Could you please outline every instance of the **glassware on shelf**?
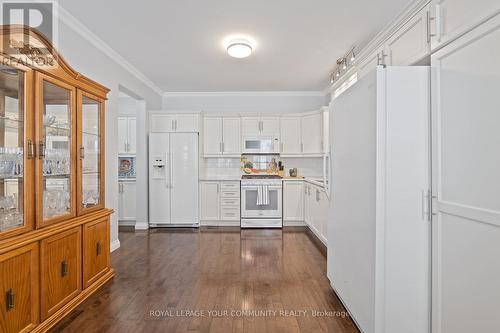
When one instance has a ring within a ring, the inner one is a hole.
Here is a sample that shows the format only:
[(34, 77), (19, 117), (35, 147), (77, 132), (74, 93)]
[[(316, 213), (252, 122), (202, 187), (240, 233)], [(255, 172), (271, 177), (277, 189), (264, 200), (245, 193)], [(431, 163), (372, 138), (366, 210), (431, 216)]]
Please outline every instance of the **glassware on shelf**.
[(18, 177), (23, 175), (23, 149), (14, 147), (0, 147), (0, 178), (7, 178)]
[(44, 217), (47, 218), (63, 215), (68, 213), (70, 208), (70, 195), (68, 191), (63, 189), (52, 189), (48, 190), (45, 190), (43, 196), (43, 205)]
[(24, 218), (22, 212), (19, 211), (18, 206), (18, 197), (16, 193), (12, 195), (8, 196), (0, 197), (0, 232), (6, 231), (23, 225)]

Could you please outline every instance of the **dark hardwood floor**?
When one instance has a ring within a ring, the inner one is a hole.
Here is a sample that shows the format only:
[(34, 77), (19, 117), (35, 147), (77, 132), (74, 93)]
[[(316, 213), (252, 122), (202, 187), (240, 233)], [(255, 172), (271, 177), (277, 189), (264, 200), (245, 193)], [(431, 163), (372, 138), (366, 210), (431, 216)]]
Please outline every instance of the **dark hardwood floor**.
[(53, 332), (286, 332), (358, 332), (336, 296), (331, 289), (326, 274), (326, 258), (305, 230), (223, 230), (213, 229), (192, 230), (154, 229), (146, 232), (120, 231), (121, 248), (112, 254), (112, 265), (116, 271), (116, 277), (75, 310), (54, 328)]

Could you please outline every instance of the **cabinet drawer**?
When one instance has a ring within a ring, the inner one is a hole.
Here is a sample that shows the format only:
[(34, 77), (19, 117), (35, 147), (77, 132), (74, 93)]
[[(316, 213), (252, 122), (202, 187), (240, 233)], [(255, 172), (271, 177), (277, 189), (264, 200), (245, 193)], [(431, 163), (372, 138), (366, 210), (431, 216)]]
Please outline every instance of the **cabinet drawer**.
[(109, 244), (109, 219), (107, 218), (103, 220), (99, 220), (88, 223), (83, 226), (83, 288), (87, 288), (99, 278), (106, 273), (109, 268), (110, 253)]
[(227, 207), (221, 207), (221, 220), (239, 220), (240, 218), (240, 212), (239, 208)]
[(81, 292), (81, 268), (82, 264), (81, 257), (81, 228), (80, 226), (42, 240), (40, 244), (41, 252), (40, 256), (41, 260), (41, 319), (44, 320), (53, 314), (73, 298)]
[(0, 256), (0, 332), (26, 332), (31, 330), (35, 327), (39, 320), (38, 274), (39, 256), (38, 247), (38, 243), (34, 243), (29, 245), (4, 254)]
[(222, 182), (221, 185), (221, 190), (223, 191), (227, 190), (231, 191), (235, 191), (235, 190), (239, 191), (240, 187), (240, 183), (238, 182)]
[(239, 198), (230, 199), (226, 198), (222, 199), (221, 200), (221, 206), (228, 206), (234, 208), (239, 208), (240, 206), (240, 202)]
[(240, 196), (240, 191), (238, 190), (224, 190), (222, 191), (221, 192), (221, 197), (222, 199), (227, 198), (239, 198)]

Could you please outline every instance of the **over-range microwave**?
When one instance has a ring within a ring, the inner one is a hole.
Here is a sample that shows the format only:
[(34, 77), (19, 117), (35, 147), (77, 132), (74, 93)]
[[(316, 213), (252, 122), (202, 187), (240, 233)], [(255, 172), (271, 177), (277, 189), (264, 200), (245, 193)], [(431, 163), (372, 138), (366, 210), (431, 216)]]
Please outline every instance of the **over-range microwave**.
[(278, 139), (271, 136), (245, 136), (243, 139), (243, 143), (242, 152), (246, 154), (258, 154), (275, 153), (279, 153), (279, 144)]

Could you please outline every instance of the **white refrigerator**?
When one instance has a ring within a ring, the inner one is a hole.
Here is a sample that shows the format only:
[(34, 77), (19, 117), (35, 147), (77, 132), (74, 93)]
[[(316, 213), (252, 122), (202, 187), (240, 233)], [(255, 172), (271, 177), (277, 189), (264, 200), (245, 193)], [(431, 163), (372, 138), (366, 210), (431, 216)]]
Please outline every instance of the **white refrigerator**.
[(330, 143), (332, 147), (332, 173), (331, 196), (329, 214), (327, 272), (332, 286), (361, 330), (366, 333), (398, 333), (403, 332), (426, 333), (430, 331), (430, 306), (431, 300), (430, 277), (430, 214), (429, 210), (430, 168), (430, 101), (429, 96), (430, 72), (428, 67), (380, 67), (361, 79), (333, 101), (330, 118)]
[(198, 185), (198, 133), (150, 133), (149, 138), (149, 222), (151, 226), (184, 226), (188, 225), (195, 226), (199, 224)]

